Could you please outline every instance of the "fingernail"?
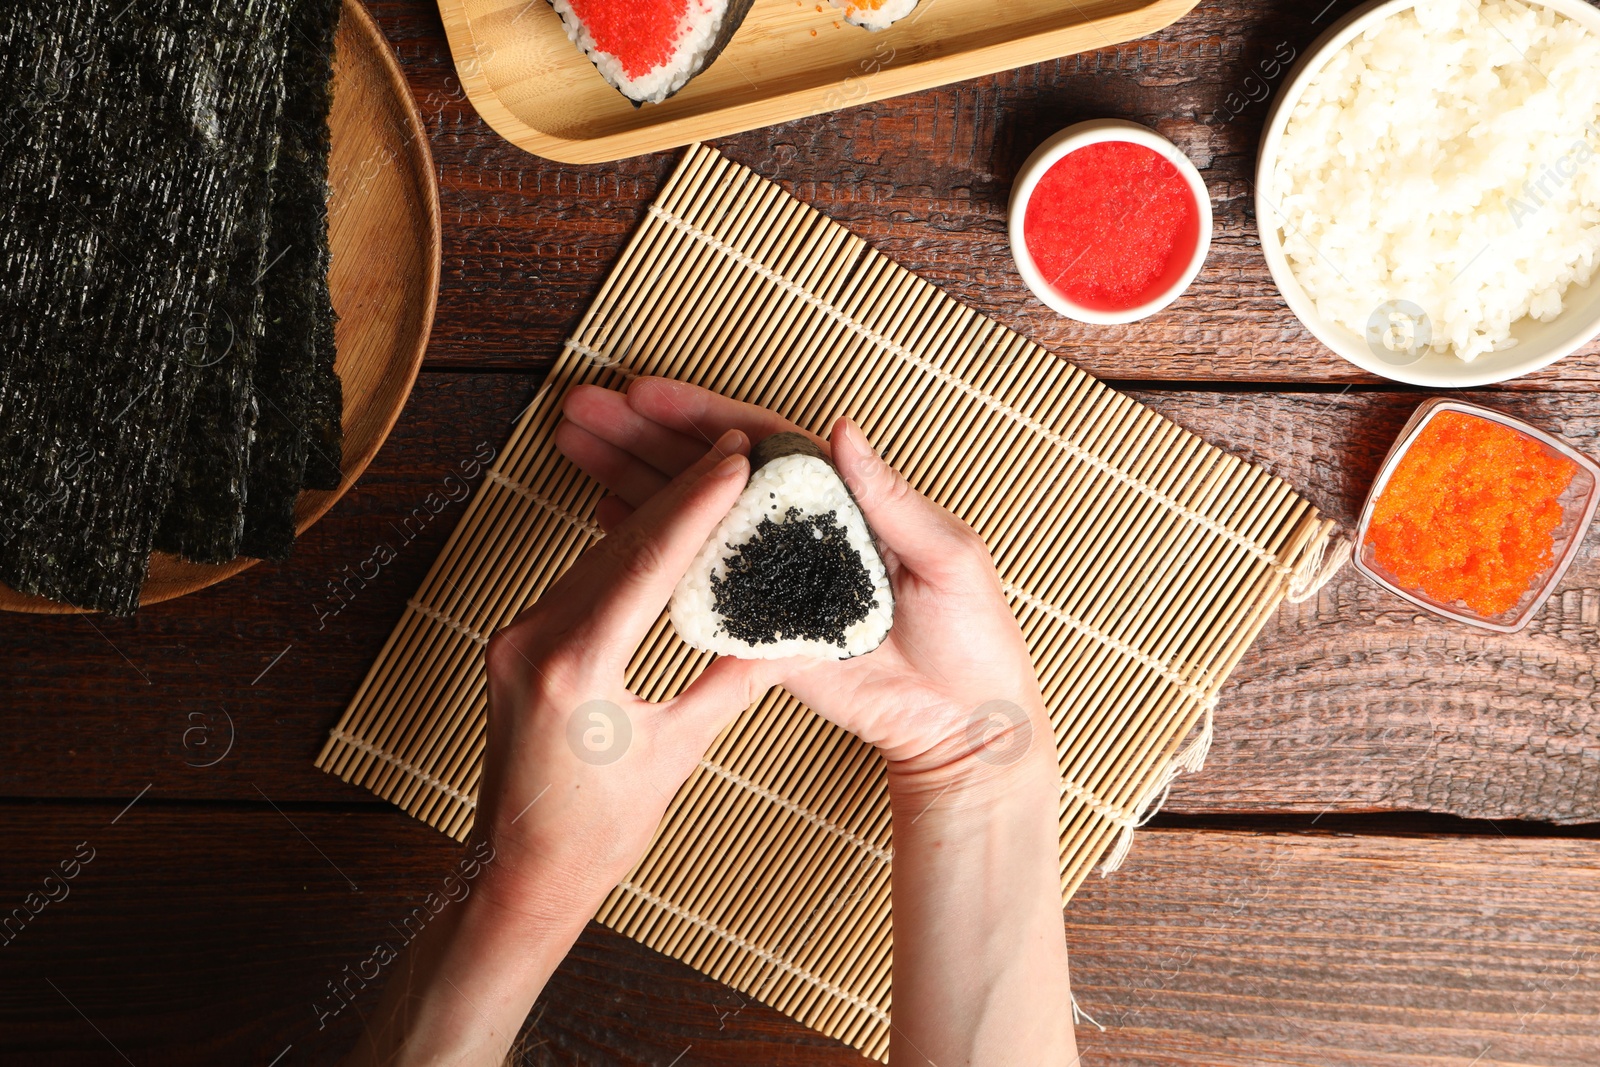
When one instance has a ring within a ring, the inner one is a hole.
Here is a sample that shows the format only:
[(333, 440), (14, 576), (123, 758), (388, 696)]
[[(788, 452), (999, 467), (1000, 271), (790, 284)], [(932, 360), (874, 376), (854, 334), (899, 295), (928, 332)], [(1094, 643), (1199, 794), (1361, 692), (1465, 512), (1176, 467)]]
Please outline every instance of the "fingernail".
[(724, 457), (712, 470), (711, 477), (716, 478), (729, 477), (737, 473), (742, 474), (744, 469), (747, 465), (746, 457), (740, 452), (735, 452)]
[(852, 449), (858, 453), (853, 462), (853, 468), (862, 473), (868, 473), (876, 469), (880, 459), (861, 429), (853, 420), (845, 417), (840, 419), (839, 430), (848, 441)]
[(737, 429), (730, 429), (719, 438), (714, 446), (715, 451), (725, 456), (737, 453), (741, 454), (748, 449), (748, 441), (744, 433)]

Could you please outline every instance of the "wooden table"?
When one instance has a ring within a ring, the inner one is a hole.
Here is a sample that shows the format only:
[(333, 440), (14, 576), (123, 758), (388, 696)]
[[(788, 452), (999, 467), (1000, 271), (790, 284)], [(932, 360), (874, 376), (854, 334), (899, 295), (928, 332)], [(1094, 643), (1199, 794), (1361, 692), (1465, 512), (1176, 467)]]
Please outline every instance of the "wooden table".
[[(405, 65), (432, 138), (445, 214), (443, 293), (426, 368), (392, 438), (356, 489), (304, 539), (294, 558), (125, 621), (83, 617), (0, 617), (0, 794), (4, 803), (0, 914), (22, 905), (64, 861), (93, 857), (0, 951), (0, 1063), (322, 1065), (349, 1046), (377, 991), (319, 1021), (328, 993), (446, 873), (455, 847), (436, 832), (312, 767), (313, 758), (462, 509), (453, 503), (333, 617), (318, 617), (328, 589), (482, 441), (498, 446), (673, 162), (670, 154), (581, 169), (548, 163), (509, 147), (478, 119), (455, 82), (437, 13), (426, 0), (392, 0), (374, 9)], [(1242, 663), (1217, 712), (1217, 744), (1203, 775), (1183, 780), (1118, 875), (1091, 879), (1066, 913), (1078, 1001), (1107, 1028), (1079, 1027), (1085, 1063), (1393, 1067), (1600, 1063), (1600, 544), (1595, 536), (1535, 625), (1517, 637), (1489, 637), (1430, 619), (1346, 572), (1311, 603), (1283, 608)], [(1320, 347), (1288, 313), (1260, 258), (1249, 183), (1274, 57), (1304, 46), (1347, 6), (1256, 1), (1203, 6), (1155, 38), (723, 140), (720, 149), (767, 174), (958, 297), (1119, 385), (1200, 435), (1280, 473), (1341, 520), (1353, 517), (1381, 456), (1420, 395), (1365, 377)], [(1025, 293), (1005, 249), (1005, 200), (1014, 171), (1036, 142), (1071, 121), (1108, 114), (1151, 123), (1185, 148), (1207, 179), (1218, 213), (1214, 250), (1194, 289), (1164, 314), (1136, 326), (1091, 329), (1055, 317)], [(652, 952), (592, 925), (529, 1018), (522, 1064), (860, 1064), (858, 1055)], [(1600, 455), (1600, 350), (1593, 346), (1550, 371), (1480, 395)]]

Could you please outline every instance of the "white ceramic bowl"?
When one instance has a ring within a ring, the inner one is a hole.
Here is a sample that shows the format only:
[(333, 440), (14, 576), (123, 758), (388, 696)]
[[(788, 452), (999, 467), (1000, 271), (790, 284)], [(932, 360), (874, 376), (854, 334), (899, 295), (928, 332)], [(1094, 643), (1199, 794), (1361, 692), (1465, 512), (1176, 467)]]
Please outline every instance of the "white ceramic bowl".
[[(1046, 140), (1026, 159), (1013, 186), (1008, 209), (1009, 242), (1020, 275), (1037, 298), (1057, 312), (1076, 321), (1094, 324), (1118, 324), (1136, 321), (1164, 309), (1188, 288), (1200, 269), (1209, 250), (1213, 224), (1210, 196), (1196, 168), (1174, 144), (1147, 127), (1123, 120), (1103, 119), (1074, 124)], [(1061, 158), (1087, 145), (1108, 141), (1128, 142), (1148, 147), (1169, 160), (1188, 183), (1198, 210), (1198, 239), (1188, 262), (1175, 269), (1171, 283), (1146, 303), (1125, 310), (1109, 311), (1085, 307), (1065, 297), (1045, 279), (1028, 251), (1023, 230), (1028, 201), (1043, 175)]]
[[(1405, 355), (1391, 356), (1378, 345), (1370, 345), (1364, 335), (1322, 317), (1299, 283), (1283, 249), (1279, 195), (1272, 179), (1285, 125), (1310, 81), (1344, 45), (1392, 15), (1415, 6), (1414, 0), (1380, 0), (1357, 8), (1335, 24), (1313, 43), (1290, 71), (1268, 114), (1257, 165), (1256, 212), (1262, 247), (1271, 274), (1292, 311), (1323, 344), (1353, 364), (1373, 374), (1414, 385), (1452, 389), (1486, 385), (1511, 379), (1544, 368), (1576, 350), (1600, 333), (1600, 278), (1583, 287), (1571, 286), (1563, 296), (1564, 311), (1546, 323), (1526, 317), (1511, 328), (1517, 345), (1499, 352), (1484, 353), (1468, 364), (1449, 351), (1426, 350), (1412, 363)], [(1547, 6), (1600, 35), (1600, 11), (1583, 0), (1528, 0)]]

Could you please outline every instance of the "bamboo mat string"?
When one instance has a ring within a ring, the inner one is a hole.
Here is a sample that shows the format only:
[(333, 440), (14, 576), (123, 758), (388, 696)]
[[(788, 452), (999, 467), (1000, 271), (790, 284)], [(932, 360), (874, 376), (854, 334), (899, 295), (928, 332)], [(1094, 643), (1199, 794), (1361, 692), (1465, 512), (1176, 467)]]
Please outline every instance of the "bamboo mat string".
[(1290, 585), (1286, 598), (1288, 602), (1296, 604), (1306, 602), (1318, 593), (1353, 556), (1353, 542), (1345, 538), (1322, 540), (1312, 548)]
[[(581, 383), (618, 388), (645, 374), (678, 378), (775, 410), (815, 433), (848, 413), (911, 485), (967, 520), (987, 542), (1036, 666), (1062, 776), (1058, 819), (1063, 903), (1102, 858), (1102, 875), (1116, 869), (1181, 774), (1200, 772), (1215, 735), (1214, 713), (1224, 681), (1280, 602), (1308, 600), (1349, 558), (1350, 544), (1285, 482), (1222, 452), (945, 294), (769, 181), (705, 147), (693, 146), (669, 177), (488, 472), (318, 758), (318, 767), (364, 786), (459, 840), (471, 831), (485, 745), (483, 647), (603, 535), (593, 516), (602, 490), (562, 457), (551, 442), (566, 393)], [(728, 725), (671, 803), (646, 855), (602, 905), (596, 919), (880, 1060), (887, 1057), (891, 995), (890, 814), (882, 760), (874, 750), (775, 689)], [(663, 612), (626, 669), (627, 685), (644, 700), (667, 700), (696, 679), (711, 658), (681, 644)]]

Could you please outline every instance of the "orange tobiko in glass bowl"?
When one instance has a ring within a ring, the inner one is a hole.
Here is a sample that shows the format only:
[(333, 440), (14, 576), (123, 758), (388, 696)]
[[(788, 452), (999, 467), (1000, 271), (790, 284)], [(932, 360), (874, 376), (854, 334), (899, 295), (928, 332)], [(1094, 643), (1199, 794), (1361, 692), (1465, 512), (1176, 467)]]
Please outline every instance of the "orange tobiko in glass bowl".
[(1384, 463), (1365, 504), (1357, 534), (1356, 567), (1370, 579), (1412, 603), (1456, 621), (1508, 633), (1524, 628), (1551, 593), (1572, 561), (1600, 503), (1600, 466), (1558, 439), (1504, 413), (1458, 401), (1435, 399), (1422, 405), (1407, 424)]

